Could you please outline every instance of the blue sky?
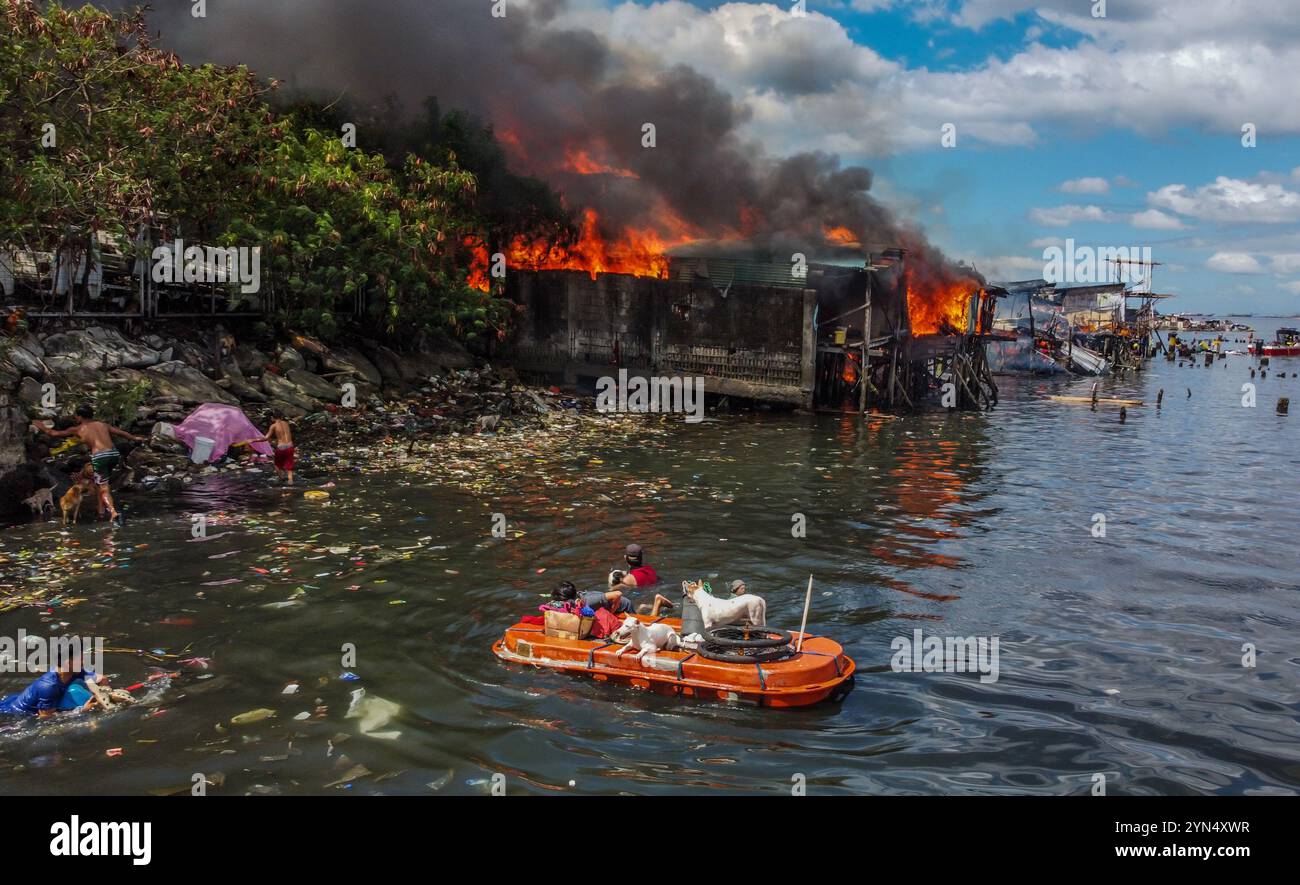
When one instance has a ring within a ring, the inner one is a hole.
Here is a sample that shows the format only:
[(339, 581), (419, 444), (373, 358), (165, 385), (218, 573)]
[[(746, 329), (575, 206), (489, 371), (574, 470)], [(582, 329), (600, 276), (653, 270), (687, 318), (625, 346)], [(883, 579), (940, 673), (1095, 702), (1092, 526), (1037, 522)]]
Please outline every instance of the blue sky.
[[(668, 72), (689, 68), (710, 89), (683, 93), (679, 101), (709, 101), (721, 91), (731, 98), (715, 105), (716, 137), (756, 164), (814, 150), (874, 169), (872, 193), (900, 216), (918, 222), (951, 257), (972, 262), (992, 280), (1036, 278), (1046, 272), (1044, 251), (1072, 239), (1080, 249), (1150, 248), (1159, 267), (1154, 288), (1177, 296), (1167, 307), (1178, 312), (1300, 313), (1300, 62), (1300, 0), (805, 0), (805, 14), (794, 15), (795, 0), (506, 0), (516, 18), (493, 19), (488, 0), (390, 0), (369, 6), (348, 0), (221, 0), (201, 23), (189, 16), (187, 4), (165, 5), (154, 17), (186, 57), (238, 62), (330, 92), (381, 96), (404, 84), (417, 102), (433, 89), (447, 106), (465, 106), (532, 138), (517, 154), (531, 168), (554, 168), (568, 137), (616, 152), (609, 158), (642, 171), (648, 192), (688, 167), (706, 181), (701, 163), (729, 161), (698, 143), (674, 165), (645, 161), (639, 144), (641, 119), (626, 121), (602, 97), (633, 94), (657, 101), (655, 89), (637, 91)], [(701, 142), (711, 134), (709, 118), (694, 112), (709, 104), (648, 111), (681, 114)], [(1255, 127), (1256, 146), (1243, 146), (1244, 124)], [(636, 139), (612, 137), (624, 125), (635, 124)], [(940, 143), (946, 125), (957, 134), (955, 147)], [(729, 180), (720, 167), (711, 185)]]
[[(1222, 0), (1111, 1), (1103, 19), (1092, 17), (1090, 0), (809, 0), (803, 23), (787, 19), (792, 3), (668, 4), (643, 0), (644, 18), (659, 20), (676, 6), (679, 36), (696, 17), (729, 35), (733, 60), (690, 59), (757, 109), (752, 132), (773, 150), (827, 149), (877, 171), (877, 196), (923, 225), (941, 247), (1001, 280), (1041, 276), (1044, 248), (1072, 238), (1079, 247), (1149, 246), (1157, 262), (1155, 289), (1177, 295), (1168, 311), (1300, 314), (1300, 116), (1290, 95), (1300, 78), (1300, 18), (1286, 0), (1255, 0), (1248, 12)], [(763, 72), (801, 26), (826, 50), (821, 82), (796, 96), (764, 82)], [(956, 126), (957, 146), (941, 147), (939, 128), (947, 121)], [(1243, 146), (1241, 125), (1256, 125), (1256, 146)]]

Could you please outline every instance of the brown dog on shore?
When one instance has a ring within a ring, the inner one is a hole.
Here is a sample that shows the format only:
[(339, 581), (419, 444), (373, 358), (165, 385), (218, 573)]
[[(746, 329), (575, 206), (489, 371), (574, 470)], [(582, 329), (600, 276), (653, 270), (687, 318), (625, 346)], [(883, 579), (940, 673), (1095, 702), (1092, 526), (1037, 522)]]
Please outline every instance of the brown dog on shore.
[(88, 462), (79, 473), (74, 476), (73, 483), (60, 499), (60, 505), (64, 525), (68, 524), (70, 512), (72, 521), (76, 524), (84, 496), (93, 482), (93, 466)]

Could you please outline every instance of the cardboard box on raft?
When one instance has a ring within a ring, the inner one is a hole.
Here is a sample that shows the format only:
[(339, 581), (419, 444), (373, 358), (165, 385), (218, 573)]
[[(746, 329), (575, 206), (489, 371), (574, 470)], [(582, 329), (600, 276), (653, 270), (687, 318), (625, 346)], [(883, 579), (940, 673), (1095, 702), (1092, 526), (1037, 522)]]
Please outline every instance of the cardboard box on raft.
[(573, 639), (585, 639), (590, 635), (594, 621), (594, 617), (581, 617), (576, 614), (572, 614), (555, 611), (546, 611), (544, 615), (544, 631), (545, 635), (558, 638)]

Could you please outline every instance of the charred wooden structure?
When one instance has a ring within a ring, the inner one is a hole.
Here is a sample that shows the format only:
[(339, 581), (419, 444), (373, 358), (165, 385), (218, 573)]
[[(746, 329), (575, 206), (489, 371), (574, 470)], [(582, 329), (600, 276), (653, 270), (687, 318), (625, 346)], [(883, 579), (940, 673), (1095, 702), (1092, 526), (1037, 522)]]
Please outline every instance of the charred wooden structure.
[(952, 313), (963, 317), (964, 329), (951, 324), (931, 334), (913, 335), (903, 252), (893, 249), (878, 261), (858, 266), (810, 264), (805, 267), (718, 257), (673, 258), (668, 279), (566, 271), (516, 271), (508, 275), (506, 293), (519, 307), (510, 337), (494, 353), (520, 370), (573, 384), (616, 374), (619, 369), (645, 376), (701, 376), (708, 394), (812, 408), (860, 411), (914, 411), (926, 400), (958, 410), (988, 408), (998, 397), (984, 354), (984, 337), (991, 328), (996, 291), (979, 289), (961, 296), (968, 301)]

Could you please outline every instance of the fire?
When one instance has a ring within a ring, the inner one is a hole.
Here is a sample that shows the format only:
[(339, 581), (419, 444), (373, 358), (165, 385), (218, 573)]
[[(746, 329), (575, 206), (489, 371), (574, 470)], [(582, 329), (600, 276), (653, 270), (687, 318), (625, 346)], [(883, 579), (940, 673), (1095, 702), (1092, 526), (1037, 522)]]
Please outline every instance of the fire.
[(480, 291), (486, 292), (490, 290), (490, 283), (488, 273), (489, 256), (487, 246), (480, 238), (471, 236), (463, 240), (464, 246), (470, 251), (471, 261), (466, 281), (469, 286)]
[(842, 381), (847, 385), (853, 385), (857, 383), (860, 369), (861, 356), (851, 351), (847, 351), (841, 375)]
[(823, 227), (823, 234), (827, 242), (833, 245), (851, 247), (860, 247), (860, 243), (855, 233), (848, 228), (843, 226), (828, 227)]
[(666, 279), (669, 274), (669, 258), (665, 251), (672, 246), (690, 239), (687, 235), (670, 242), (654, 229), (625, 228), (617, 241), (607, 241), (601, 232), (599, 215), (592, 209), (585, 209), (579, 236), (575, 243), (566, 245), (521, 236), (515, 239), (507, 254), (508, 267), (530, 271), (551, 270), (577, 270), (587, 272), (594, 281), (599, 273), (617, 273)]
[(629, 179), (640, 179), (635, 172), (601, 163), (593, 159), (587, 151), (582, 149), (568, 151), (562, 169), (569, 172), (584, 175), (606, 174)]
[(972, 279), (940, 280), (931, 279), (917, 280), (909, 270), (908, 277), (908, 308), (911, 324), (911, 330), (914, 335), (965, 333), (967, 327), (971, 296), (979, 289), (978, 283)]

